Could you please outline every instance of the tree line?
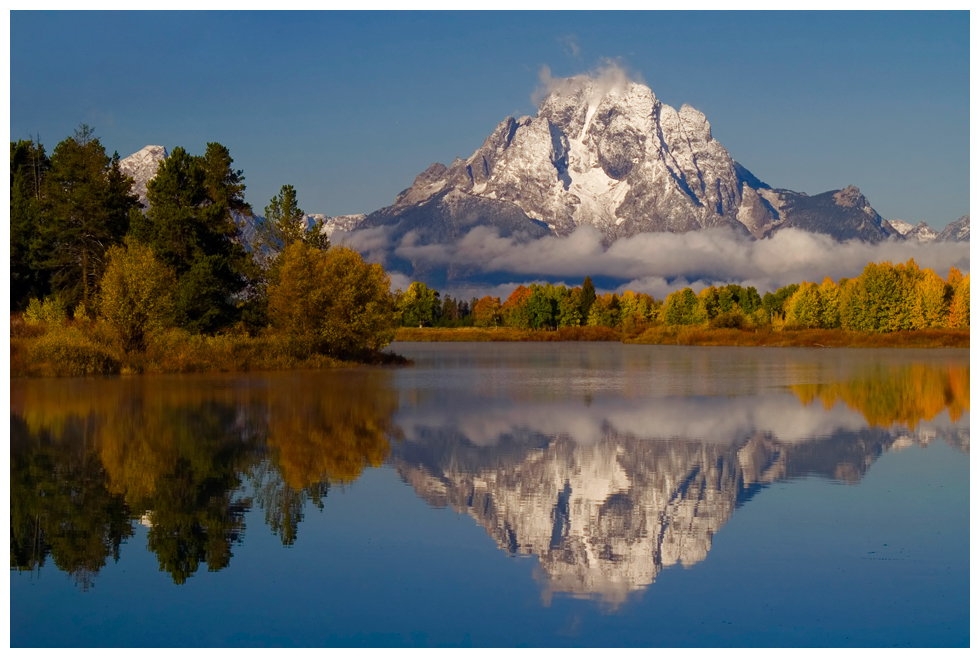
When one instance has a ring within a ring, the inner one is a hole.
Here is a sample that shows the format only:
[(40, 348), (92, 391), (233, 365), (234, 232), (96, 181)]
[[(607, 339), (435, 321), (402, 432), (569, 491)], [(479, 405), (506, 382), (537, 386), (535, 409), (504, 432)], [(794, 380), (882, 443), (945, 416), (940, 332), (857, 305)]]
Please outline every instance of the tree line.
[(397, 294), (402, 326), (468, 326), (550, 330), (564, 327), (599, 326), (631, 331), (653, 326), (705, 326), (713, 328), (749, 328), (767, 326), (778, 328), (820, 328), (870, 332), (933, 329), (964, 329), (969, 327), (969, 277), (953, 266), (945, 281), (931, 269), (920, 269), (914, 260), (895, 265), (889, 262), (868, 264), (860, 276), (835, 282), (828, 277), (820, 284), (805, 281), (791, 284), (760, 296), (756, 288), (737, 285), (708, 286), (696, 294), (689, 286), (671, 293), (663, 300), (629, 290), (617, 295), (613, 293), (597, 294), (590, 277), (586, 277), (581, 286), (572, 287), (534, 284), (518, 286), (502, 304), (499, 297), (487, 296), (467, 302), (447, 296), (440, 301), (440, 293), (419, 282), (413, 282), (406, 292)]
[(969, 277), (952, 268), (946, 280), (914, 263), (870, 263), (858, 278), (794, 284), (760, 295), (754, 287), (710, 286), (695, 294), (689, 286), (660, 300), (636, 291), (598, 294), (589, 276), (578, 286), (519, 285), (504, 302), (493, 296), (464, 300), (446, 296), (418, 281), (403, 291), (389, 291), (390, 278), (379, 265), (366, 264), (354, 250), (332, 246), (316, 227), (307, 225), (294, 188), (285, 184), (268, 205), (254, 245), (245, 242), (238, 220), (252, 209), (244, 198), (244, 177), (224, 145), (209, 142), (202, 156), (175, 147), (147, 185), (148, 208), (141, 206), (115, 152), (110, 156), (92, 130), (83, 124), (73, 135), (59, 143), (49, 157), (39, 140), (11, 141), (11, 311), (24, 311), (28, 321), (55, 325), (69, 317), (99, 324), (123, 352), (141, 352), (160, 331), (175, 330), (191, 335), (228, 333), (282, 335), (293, 352), (325, 354), (341, 359), (377, 352), (393, 341), (395, 326), (474, 326), (545, 330), (579, 326), (608, 327), (629, 331), (647, 326), (774, 327), (820, 327), (872, 332), (969, 327)]
[(90, 127), (83, 125), (72, 136), (59, 143), (49, 157), (38, 139), (11, 142), (11, 312), (24, 311), (28, 322), (57, 324), (65, 319), (90, 320), (107, 328), (125, 352), (145, 350), (150, 336), (166, 329), (198, 334), (274, 332), (288, 338), (295, 349), (345, 358), (382, 349), (392, 340), (398, 314), (382, 267), (368, 264), (353, 250), (332, 246), (316, 227), (305, 225), (294, 187), (286, 184), (265, 209), (266, 221), (260, 225), (256, 242), (250, 245), (244, 241), (239, 220), (253, 211), (244, 198), (244, 173), (234, 168), (230, 150), (218, 143), (208, 143), (204, 155), (193, 155), (181, 147), (174, 148), (147, 185), (148, 208), (132, 192), (133, 180), (122, 173), (118, 153), (109, 155)]

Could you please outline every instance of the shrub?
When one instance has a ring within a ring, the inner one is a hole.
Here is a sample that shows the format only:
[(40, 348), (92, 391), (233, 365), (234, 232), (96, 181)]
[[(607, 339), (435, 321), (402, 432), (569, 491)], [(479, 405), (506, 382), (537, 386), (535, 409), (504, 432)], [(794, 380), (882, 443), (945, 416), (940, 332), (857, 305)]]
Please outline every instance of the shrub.
[(70, 376), (100, 374), (116, 374), (120, 372), (120, 362), (105, 345), (99, 344), (77, 327), (54, 327), (27, 345), (26, 353), (27, 361), (44, 374), (59, 376)]
[(733, 329), (742, 329), (746, 328), (746, 319), (742, 312), (736, 311), (729, 311), (718, 315), (710, 321), (709, 326), (712, 329), (726, 328)]
[(25, 313), (25, 319), (28, 323), (35, 324), (60, 325), (65, 324), (67, 318), (65, 305), (57, 295), (52, 295), (47, 297), (42, 301), (36, 298), (32, 298)]

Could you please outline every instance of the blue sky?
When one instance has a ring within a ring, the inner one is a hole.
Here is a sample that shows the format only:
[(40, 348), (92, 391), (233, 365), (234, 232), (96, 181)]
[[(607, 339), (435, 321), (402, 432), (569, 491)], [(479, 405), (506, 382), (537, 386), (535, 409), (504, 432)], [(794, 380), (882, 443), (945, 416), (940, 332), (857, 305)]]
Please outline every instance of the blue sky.
[(770, 185), (814, 194), (854, 183), (885, 218), (927, 222), (938, 229), (969, 211), (969, 14), (962, 12), (499, 12), (338, 13), (334, 12), (10, 12), (10, 139), (39, 135), (49, 152), (82, 122), (94, 126), (104, 145), (124, 157), (151, 143), (202, 153), (210, 140), (225, 144), (246, 176), (246, 197), (259, 213), (284, 182), (296, 186), (302, 209), (331, 215), (373, 211), (387, 205), (429, 164), (469, 156), (503, 118), (535, 113), (531, 100), (544, 65), (557, 77), (595, 70), (603, 58), (613, 58), (669, 105), (689, 104), (707, 114), (715, 136), (737, 160)]

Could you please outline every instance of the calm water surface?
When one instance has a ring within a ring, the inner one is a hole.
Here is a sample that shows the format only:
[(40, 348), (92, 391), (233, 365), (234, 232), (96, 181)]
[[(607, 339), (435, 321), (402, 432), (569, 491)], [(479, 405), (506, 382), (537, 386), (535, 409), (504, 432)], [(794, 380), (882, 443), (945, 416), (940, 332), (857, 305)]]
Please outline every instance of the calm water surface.
[(396, 344), (395, 349), (417, 361), (414, 368), (56, 380), (11, 381), (11, 522), (10, 625), (12, 646), (118, 645), (807, 646), (967, 646), (969, 642), (969, 350), (842, 350), (641, 346), (614, 344)]

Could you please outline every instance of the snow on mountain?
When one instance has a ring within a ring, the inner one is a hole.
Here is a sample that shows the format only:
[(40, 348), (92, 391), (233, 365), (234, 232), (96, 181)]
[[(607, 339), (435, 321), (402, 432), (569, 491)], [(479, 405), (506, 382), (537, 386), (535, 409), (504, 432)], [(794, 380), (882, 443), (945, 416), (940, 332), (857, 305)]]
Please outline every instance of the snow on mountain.
[(583, 224), (601, 229), (607, 243), (644, 232), (681, 232), (727, 226), (760, 239), (788, 226), (831, 235), (840, 240), (856, 238), (874, 243), (899, 234), (882, 219), (855, 186), (815, 196), (770, 188), (733, 159), (713, 136), (706, 115), (685, 104), (678, 111), (658, 100), (648, 86), (625, 80), (581, 75), (559, 81), (541, 103), (536, 117), (506, 118), (467, 160), (457, 159), (449, 167), (436, 163), (417, 177), (413, 185), (398, 196), (393, 205), (370, 215), (361, 227), (396, 226), (406, 214), (418, 225), (420, 212), (448, 225), (439, 235), (459, 233), (461, 220), (445, 210), (450, 198), (469, 198), (470, 214), (495, 227), (499, 210), (481, 202), (504, 203), (522, 216), (511, 220), (507, 231), (523, 230), (535, 234), (534, 222), (547, 227), (552, 235), (566, 236)]
[(120, 161), (120, 169), (126, 175), (135, 179), (131, 190), (138, 196), (144, 211), (150, 206), (147, 197), (147, 183), (156, 175), (160, 164), (168, 155), (166, 148), (158, 145), (149, 145)]
[(900, 234), (906, 239), (913, 240), (920, 242), (931, 242), (936, 240), (937, 236), (936, 231), (923, 221), (914, 226), (902, 220), (889, 220), (889, 224)]
[(366, 214), (358, 214), (335, 216), (330, 216), (315, 213), (305, 215), (304, 220), (307, 222), (307, 226), (315, 225), (320, 227), (320, 232), (329, 237), (336, 231), (352, 231), (366, 218)]
[[(156, 175), (161, 162), (169, 155), (164, 146), (150, 145), (120, 161), (120, 168), (124, 174), (133, 178), (132, 192), (137, 194), (145, 212), (150, 207), (147, 195), (147, 183)], [(303, 221), (307, 227), (319, 226), (321, 232), (329, 237), (336, 230), (350, 231), (357, 227), (365, 218), (364, 214), (335, 216), (314, 213), (304, 215)], [(242, 232), (243, 241), (247, 244), (252, 244), (256, 239), (258, 227), (265, 219), (260, 215), (234, 212), (232, 216)]]
[(941, 233), (937, 236), (936, 240), (942, 242), (969, 242), (970, 230), (970, 215), (964, 215), (964, 216), (946, 226)]

